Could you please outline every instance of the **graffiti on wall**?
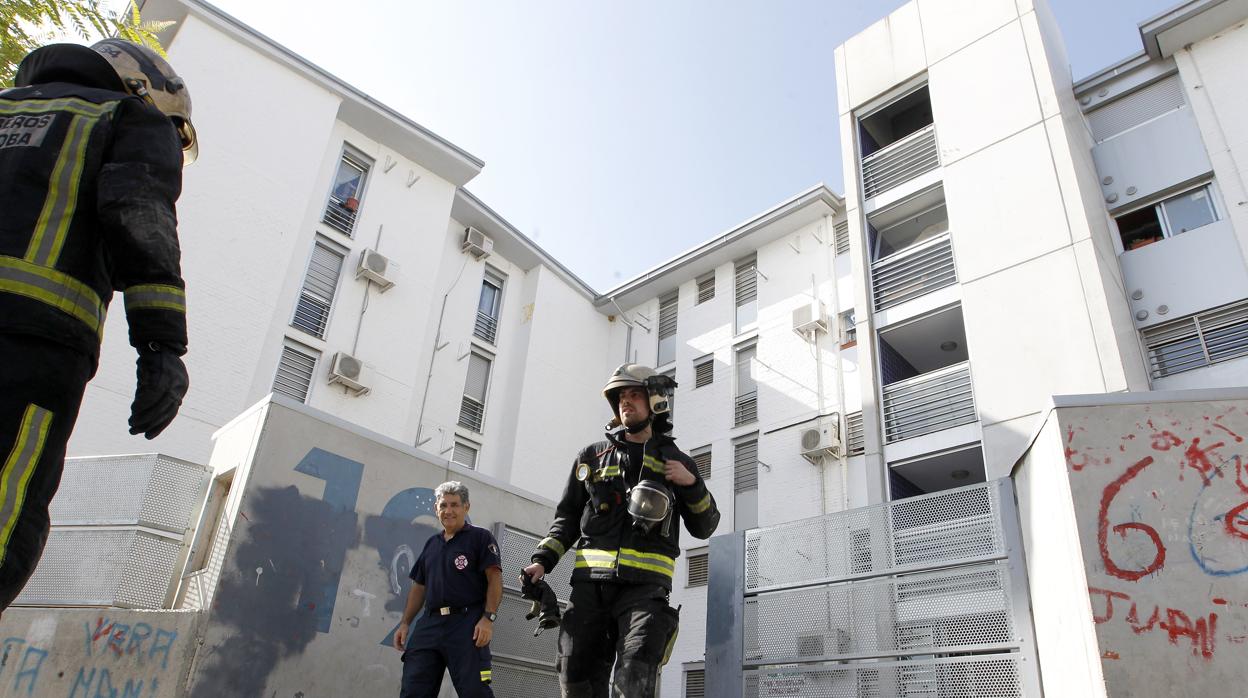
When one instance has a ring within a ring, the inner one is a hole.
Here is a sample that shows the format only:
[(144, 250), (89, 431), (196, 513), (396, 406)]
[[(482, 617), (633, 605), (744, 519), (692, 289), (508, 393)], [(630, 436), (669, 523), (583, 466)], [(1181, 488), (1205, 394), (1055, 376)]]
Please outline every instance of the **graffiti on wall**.
[(1138, 418), (1117, 433), (1107, 433), (1103, 422), (1073, 420), (1063, 424), (1066, 462), (1081, 521), (1095, 521), (1095, 541), (1084, 540), (1093, 613), (1096, 624), (1115, 630), (1113, 643), (1101, 637), (1105, 660), (1120, 660), (1122, 647), (1110, 646), (1124, 638), (1161, 638), (1177, 651), (1204, 662), (1214, 661), (1221, 647), (1242, 645), (1248, 637), (1248, 512), (1248, 459), (1244, 435), (1248, 433), (1248, 415), (1233, 403), (1203, 403), (1212, 410), (1198, 409), (1193, 402), (1192, 409), (1137, 407)]
[(92, 621), (84, 621), (79, 632), (82, 644), (65, 655), (74, 657), (71, 667), (59, 661), (49, 640), (23, 637), (6, 637), (0, 650), (0, 695), (23, 696), (65, 695), (69, 698), (142, 698), (159, 695), (162, 685), (176, 681), (176, 661), (171, 661), (171, 656), (178, 648), (179, 633), (177, 628), (144, 622), (130, 623), (100, 614)]
[[(401, 613), (411, 584), (407, 574), (415, 560), (415, 551), (434, 533), (434, 490), (425, 486), (405, 489), (393, 494), (379, 515), (362, 515), (356, 511), (365, 464), (313, 447), (293, 469), (325, 482), (320, 498), (302, 494), (295, 486), (258, 488), (249, 496), (243, 515), (249, 523), (248, 533), (231, 553), (240, 574), (222, 576), (213, 604), (214, 620), (231, 628), (231, 634), (213, 653), (194, 688), (193, 696), (261, 695), (271, 672), (283, 658), (298, 657), (318, 635), (331, 632), (335, 617), (353, 629), (361, 627), (361, 616), (370, 617), (377, 595), (357, 588), (344, 595), (357, 603), (351, 614), (339, 613), (341, 583), (348, 552), (364, 546), (375, 551), (378, 578), (383, 578), (388, 594), (379, 603), (384, 612)], [(373, 637), (360, 640), (389, 647), (397, 627), (397, 617)]]

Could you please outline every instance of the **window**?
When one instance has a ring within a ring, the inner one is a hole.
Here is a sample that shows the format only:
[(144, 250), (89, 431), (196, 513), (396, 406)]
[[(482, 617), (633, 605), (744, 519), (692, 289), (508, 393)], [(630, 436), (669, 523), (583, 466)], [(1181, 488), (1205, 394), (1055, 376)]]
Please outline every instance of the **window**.
[(850, 248), (849, 229), (848, 221), (843, 221), (834, 225), (835, 254), (838, 255), (848, 253)]
[(846, 420), (847, 444), (847, 455), (851, 456), (864, 454), (865, 450), (865, 443), (862, 411), (858, 411), (847, 415)]
[(501, 304), (503, 281), (501, 276), (487, 268), (483, 279), (474, 329), (474, 336), (492, 344), (496, 344), (499, 313)]
[(274, 382), (272, 388), (273, 392), (287, 396), (302, 402), (306, 402), (319, 353), (313, 350), (297, 346), (293, 343), (287, 343), (283, 348)]
[(712, 472), (712, 451), (710, 445), (693, 450), (690, 455), (694, 462), (699, 476), (704, 480), (710, 479)]
[(1099, 143), (1184, 106), (1183, 87), (1177, 74), (1173, 74), (1103, 105), (1087, 113), (1087, 120), (1095, 142)]
[(756, 527), (758, 522), (757, 492), (758, 488), (758, 453), (757, 434), (734, 443), (734, 530), (740, 531)]
[(344, 150), (333, 183), (322, 221), (332, 228), (349, 236), (352, 235), (371, 162), (368, 158), (348, 146)]
[(736, 392), (734, 414), (734, 426), (738, 426), (752, 422), (757, 421), (757, 384), (755, 380), (754, 365), (756, 354), (757, 345), (751, 344), (737, 349), (735, 353), (736, 379)]
[(688, 565), (687, 587), (705, 586), (708, 584), (709, 560), (709, 553), (706, 549), (697, 551), (689, 551), (687, 558)]
[[(668, 407), (669, 405), (668, 420), (674, 423), (675, 405), (675, 390), (673, 390), (671, 395), (668, 398)], [(662, 374), (675, 382), (675, 369), (663, 372)]]
[(456, 439), (451, 461), (471, 469), (476, 469), (479, 449), (476, 445)]
[(491, 360), (480, 354), (474, 352), (469, 355), (469, 364), (464, 392), (461, 402), (461, 408), (458, 422), (459, 426), (466, 428), (478, 433), (482, 433), (486, 395), (491, 371)]
[(1132, 212), (1118, 216), (1115, 220), (1118, 226), (1124, 250), (1137, 249), (1157, 241), (1190, 231), (1218, 220), (1216, 209), (1213, 204), (1210, 186), (1205, 185)]
[(665, 297), (660, 299), (659, 313), (658, 350), (657, 365), (664, 365), (675, 360), (677, 324), (678, 296), (675, 292)]
[(697, 297), (696, 304), (701, 304), (713, 299), (715, 296), (715, 272), (711, 273), (700, 278), (696, 281), (697, 289)]
[(709, 385), (713, 382), (714, 374), (714, 360), (713, 356), (707, 356), (695, 361), (694, 367), (694, 389)]
[(1149, 356), (1149, 368), (1153, 378), (1168, 376), (1248, 355), (1248, 299), (1144, 329), (1142, 333)]
[(291, 325), (318, 338), (324, 338), (333, 301), (345, 254), (321, 239), (314, 246)]
[(856, 326), (855, 313), (854, 309), (849, 309), (839, 314), (839, 318), (841, 337), (841, 347), (846, 348), (856, 345)]
[(684, 698), (705, 698), (705, 668), (687, 669), (684, 676)]
[(748, 258), (738, 261), (735, 265), (735, 331), (739, 334), (755, 325), (757, 318), (757, 258), (753, 255)]

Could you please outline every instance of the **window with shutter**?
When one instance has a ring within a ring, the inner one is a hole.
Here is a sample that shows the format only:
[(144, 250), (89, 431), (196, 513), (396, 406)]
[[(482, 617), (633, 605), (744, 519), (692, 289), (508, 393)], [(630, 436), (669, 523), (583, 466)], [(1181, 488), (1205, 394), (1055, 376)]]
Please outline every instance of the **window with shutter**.
[(847, 221), (843, 221), (834, 225), (835, 254), (838, 255), (848, 253), (850, 248), (849, 229), (849, 225)]
[(1142, 333), (1149, 356), (1150, 371), (1154, 379), (1199, 368), (1248, 355), (1248, 299), (1246, 299), (1145, 329)]
[(694, 386), (695, 389), (709, 385), (713, 382), (714, 374), (714, 363), (713, 356), (707, 356), (695, 363), (694, 368), (695, 375)]
[(690, 551), (687, 558), (688, 564), (688, 571), (687, 586), (691, 587), (700, 586), (704, 586), (708, 584), (709, 571), (709, 554), (705, 551), (694, 552)]
[(353, 234), (368, 173), (371, 167), (371, 160), (348, 146), (344, 150), (330, 192), (322, 221), (328, 226), (349, 236)]
[(758, 486), (758, 459), (757, 438), (752, 438), (734, 444), (734, 492), (739, 493), (756, 490)]
[(472, 469), (476, 468), (478, 453), (478, 448), (463, 441), (456, 440), (451, 461)]
[(754, 361), (756, 354), (756, 345), (751, 345), (737, 349), (735, 358), (736, 380), (736, 393), (734, 409), (734, 426), (740, 426), (757, 420), (757, 386), (754, 373)]
[(847, 415), (846, 420), (847, 425), (846, 429), (847, 433), (847, 455), (851, 456), (864, 454), (865, 450), (863, 419), (862, 411), (858, 411)]
[(660, 299), (658, 333), (658, 354), (657, 365), (663, 365), (669, 363), (675, 359), (677, 324), (678, 295), (674, 293)]
[(735, 263), (735, 304), (736, 308), (735, 327), (737, 333), (741, 333), (755, 324), (757, 319), (756, 299), (757, 295), (757, 261), (755, 255)]
[(712, 300), (715, 296), (715, 275), (714, 272), (698, 279), (696, 283), (697, 285), (697, 299), (696, 303), (699, 304)]
[(303, 285), (291, 325), (318, 338), (324, 338), (330, 313), (342, 267), (344, 254), (323, 241), (318, 240), (315, 244), (308, 266)]
[(712, 472), (712, 451), (710, 446), (706, 446), (695, 450), (690, 453), (691, 458), (693, 459), (699, 476), (704, 480), (710, 479)]
[(487, 269), (482, 284), (474, 329), (474, 336), (492, 344), (496, 344), (499, 315), (501, 303), (503, 281), (501, 276)]
[(1099, 143), (1184, 106), (1185, 102), (1182, 85), (1177, 73), (1105, 104), (1087, 113), (1087, 120), (1095, 141)]
[(287, 344), (283, 348), (278, 367), (272, 388), (274, 392), (287, 396), (302, 402), (306, 402), (312, 379), (319, 354), (312, 349), (303, 349)]
[(475, 352), (470, 354), (468, 370), (458, 423), (463, 427), (482, 434), (485, 403), (491, 368), (491, 360)]
[(690, 669), (685, 672), (684, 698), (705, 698), (705, 669)]

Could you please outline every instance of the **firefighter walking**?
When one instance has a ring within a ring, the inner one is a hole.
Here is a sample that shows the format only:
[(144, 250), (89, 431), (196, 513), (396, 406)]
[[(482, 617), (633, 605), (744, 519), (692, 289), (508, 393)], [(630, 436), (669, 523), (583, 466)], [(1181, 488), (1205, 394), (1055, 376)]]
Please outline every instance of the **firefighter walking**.
[(669, 657), (678, 629), (678, 611), (668, 603), (679, 545), (680, 523), (699, 540), (711, 537), (719, 522), (719, 511), (690, 457), (678, 450), (671, 436), (669, 401), (676, 382), (647, 367), (626, 363), (615, 371), (602, 391), (615, 415), (605, 440), (587, 446), (578, 453), (547, 537), (540, 542), (523, 574), (536, 581), (552, 570), (567, 551), (575, 556), (570, 603), (561, 623), (558, 664), (562, 693), (565, 698), (598, 698), (610, 695), (628, 698), (651, 698), (656, 694), (659, 671)]
[(89, 47), (59, 43), (38, 49), (22, 59), (13, 88), (0, 92), (0, 315), (0, 499), (0, 611), (7, 608), (25, 584), (41, 556), (49, 528), (48, 505), (59, 484), (66, 449), (87, 383), (96, 371), (106, 310), (114, 290), (124, 291), (130, 343), (137, 349), (137, 384), (129, 431), (153, 439), (174, 419), (189, 383), (181, 358), (187, 346), (184, 294), (174, 204), (181, 191), (181, 168), (198, 152), (188, 90), (165, 60), (151, 49), (113, 38)]

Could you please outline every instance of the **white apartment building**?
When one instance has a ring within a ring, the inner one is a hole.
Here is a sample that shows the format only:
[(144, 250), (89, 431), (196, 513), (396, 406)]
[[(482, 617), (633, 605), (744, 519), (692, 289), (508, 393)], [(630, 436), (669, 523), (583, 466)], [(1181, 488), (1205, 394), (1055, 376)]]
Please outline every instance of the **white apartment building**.
[[(1056, 23), (1044, 3), (1025, 0), (914, 0), (835, 49), (845, 198), (820, 184), (613, 289), (596, 293), (464, 188), (484, 163), (198, 0), (147, 0), (144, 18), (179, 21), (166, 40), (171, 60), (195, 91), (202, 158), (188, 170), (179, 211), (190, 312), (192, 389), (179, 420), (154, 443), (125, 435), (134, 361), (119, 316), (110, 320), (100, 372), (89, 388), (70, 453), (77, 456), (155, 450), (204, 463), (214, 431), (271, 391), (525, 490), (555, 499), (575, 449), (598, 436), (609, 413), (598, 391), (613, 366), (632, 360), (675, 375), (674, 434), (702, 471), (723, 512), (723, 531), (765, 526), (1007, 476), (1053, 395), (1236, 385), (1248, 382), (1248, 190), (1240, 165), (1248, 156), (1248, 102), (1234, 80), (1248, 57), (1248, 0), (1192, 0), (1140, 25), (1144, 51), (1079, 82), (1072, 80)], [(701, 696), (707, 562), (703, 543), (686, 539), (673, 596), (686, 620), (663, 682), (663, 696)]]

